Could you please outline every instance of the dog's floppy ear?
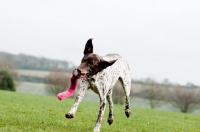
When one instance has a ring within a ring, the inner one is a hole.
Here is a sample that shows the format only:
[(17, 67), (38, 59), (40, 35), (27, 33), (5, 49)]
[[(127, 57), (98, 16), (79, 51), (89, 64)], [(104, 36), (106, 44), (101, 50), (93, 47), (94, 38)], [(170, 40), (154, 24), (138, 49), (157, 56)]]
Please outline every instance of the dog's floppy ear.
[(93, 53), (93, 47), (92, 40), (94, 39), (90, 38), (87, 42), (85, 46), (84, 53), (84, 55), (88, 54)]
[(106, 61), (101, 59), (99, 63), (100, 72), (101, 71), (105, 69), (109, 66), (113, 65), (117, 60), (118, 59), (110, 61)]

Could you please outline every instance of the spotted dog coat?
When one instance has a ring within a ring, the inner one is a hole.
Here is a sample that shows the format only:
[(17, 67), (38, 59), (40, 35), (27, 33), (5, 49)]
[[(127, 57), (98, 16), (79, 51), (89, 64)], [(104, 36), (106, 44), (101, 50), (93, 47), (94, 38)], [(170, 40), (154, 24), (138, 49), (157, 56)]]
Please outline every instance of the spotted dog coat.
[[(110, 126), (113, 122), (113, 109), (112, 92), (112, 88), (119, 79), (123, 87), (125, 94), (125, 113), (128, 118), (131, 114), (131, 112), (129, 104), (129, 99), (131, 83), (131, 76), (129, 66), (128, 64), (120, 55), (116, 54), (109, 54), (105, 56), (101, 57), (95, 54), (93, 54), (93, 50), (92, 39), (89, 39), (86, 44), (84, 52), (84, 56), (81, 63), (77, 70), (81, 76), (83, 74), (87, 74), (87, 76), (82, 78), (81, 77), (80, 86), (80, 90), (77, 95), (75, 101), (75, 102), (70, 111), (66, 114), (66, 118), (72, 118), (74, 117), (79, 104), (84, 96), (85, 92), (87, 89), (91, 89), (96, 93), (99, 95), (100, 101), (100, 105), (98, 117), (94, 128), (94, 132), (99, 132), (101, 124), (102, 118), (104, 114), (106, 103), (108, 100), (109, 108), (109, 113), (107, 121)], [(92, 64), (91, 61), (89, 64), (88, 60), (92, 60)], [(96, 64), (97, 63), (98, 68), (95, 67)], [(102, 66), (102, 62), (105, 66)], [(94, 60), (96, 60), (96, 63), (95, 62)], [(97, 69), (97, 71), (94, 70)]]

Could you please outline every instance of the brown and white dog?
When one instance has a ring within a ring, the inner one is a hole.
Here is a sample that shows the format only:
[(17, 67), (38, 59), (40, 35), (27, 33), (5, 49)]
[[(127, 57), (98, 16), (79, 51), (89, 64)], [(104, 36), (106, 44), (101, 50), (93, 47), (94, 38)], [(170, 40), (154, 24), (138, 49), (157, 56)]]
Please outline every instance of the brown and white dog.
[(100, 101), (100, 105), (98, 117), (94, 128), (94, 132), (99, 132), (106, 105), (107, 100), (108, 101), (109, 107), (109, 113), (107, 121), (110, 126), (113, 122), (113, 111), (112, 90), (113, 87), (119, 79), (123, 87), (125, 94), (125, 113), (128, 118), (131, 114), (131, 112), (129, 103), (129, 99), (131, 83), (131, 77), (129, 65), (127, 63), (120, 55), (116, 54), (109, 54), (105, 56), (100, 56), (96, 54), (93, 53), (93, 48), (92, 39), (89, 39), (86, 44), (85, 46), (84, 53), (84, 57), (82, 58), (80, 66), (74, 71), (74, 74), (76, 74), (76, 77), (81, 79), (80, 84), (80, 90), (77, 95), (75, 101), (75, 102), (70, 111), (66, 114), (66, 118), (72, 118), (74, 117), (79, 104), (84, 96), (86, 90), (90, 88), (91, 89), (96, 93), (99, 95)]

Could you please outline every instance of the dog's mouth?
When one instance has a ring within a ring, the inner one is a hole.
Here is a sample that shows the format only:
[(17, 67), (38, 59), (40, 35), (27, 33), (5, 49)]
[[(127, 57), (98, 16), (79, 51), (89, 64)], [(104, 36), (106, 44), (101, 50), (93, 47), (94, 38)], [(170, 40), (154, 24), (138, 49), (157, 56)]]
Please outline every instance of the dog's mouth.
[(79, 70), (75, 69), (73, 72), (73, 76), (74, 74), (78, 79), (86, 77), (88, 74), (89, 73), (81, 73), (77, 71)]
[(83, 78), (87, 76), (87, 73), (81, 73), (76, 76), (79, 78)]

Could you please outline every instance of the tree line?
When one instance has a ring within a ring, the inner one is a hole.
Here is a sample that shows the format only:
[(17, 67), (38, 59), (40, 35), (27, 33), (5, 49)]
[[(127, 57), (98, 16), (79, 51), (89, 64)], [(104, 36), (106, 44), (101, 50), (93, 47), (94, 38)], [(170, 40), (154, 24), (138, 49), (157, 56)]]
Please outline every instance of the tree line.
[(58, 60), (50, 59), (42, 57), (37, 57), (29, 55), (24, 54), (20, 54), (16, 55), (4, 52), (0, 52), (0, 57), (4, 59), (5, 60), (9, 60), (9, 62), (13, 64), (17, 69), (37, 70), (48, 71), (50, 71), (56, 68), (62, 69), (63, 71), (67, 72), (71, 72), (75, 67), (75, 65), (71, 62), (66, 61), (62, 60)]
[(191, 88), (186, 86), (176, 85), (169, 86), (165, 84), (156, 82), (155, 80), (150, 78), (143, 86), (142, 90), (141, 90), (137, 92), (132, 92), (132, 96), (135, 96), (147, 99), (149, 102), (149, 107), (153, 109), (161, 106), (165, 104), (170, 103), (173, 107), (177, 108), (180, 112), (185, 113), (189, 113), (194, 111), (198, 109), (200, 109), (200, 88)]

